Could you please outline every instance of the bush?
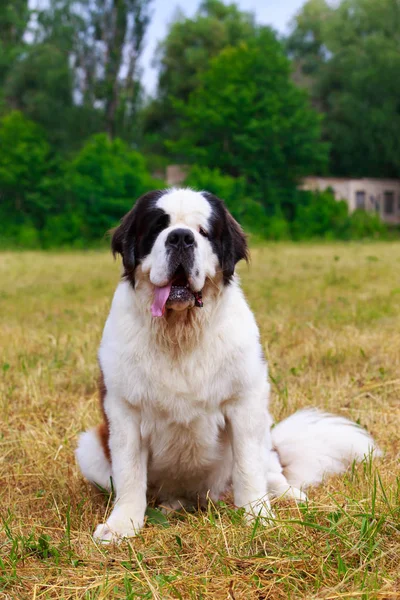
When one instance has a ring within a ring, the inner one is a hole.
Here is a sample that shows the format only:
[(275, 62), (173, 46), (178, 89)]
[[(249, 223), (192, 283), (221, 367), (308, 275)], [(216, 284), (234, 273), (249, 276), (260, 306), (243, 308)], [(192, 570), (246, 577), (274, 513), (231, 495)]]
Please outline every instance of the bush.
[(160, 182), (153, 180), (147, 170), (143, 156), (137, 152), (132, 150), (121, 139), (110, 140), (106, 134), (100, 134), (90, 137), (80, 152), (67, 167), (65, 175), (65, 190), (68, 200), (69, 210), (73, 212), (76, 218), (76, 226), (80, 221), (80, 231), (78, 235), (88, 241), (96, 240), (100, 241), (108, 230), (117, 223), (122, 216), (130, 209), (138, 197), (149, 190), (160, 186)]
[(0, 249), (25, 249), (32, 250), (41, 248), (41, 242), (38, 230), (37, 230), (33, 224), (28, 221), (22, 222), (17, 225), (8, 223), (9, 224), (2, 223), (0, 229)]
[(333, 239), (337, 238), (341, 239), (346, 238), (349, 224), (348, 204), (344, 201), (337, 201), (330, 191), (318, 192), (303, 191), (298, 193), (297, 204), (295, 210), (295, 215), (291, 227), (293, 238), (298, 240), (305, 239), (320, 238)]
[(298, 201), (296, 206), (295, 217), (291, 225), (293, 239), (297, 240), (317, 238), (350, 240), (348, 239), (384, 238), (389, 234), (386, 226), (375, 213), (358, 210), (350, 214), (347, 203), (343, 200), (337, 201), (331, 191), (327, 190), (323, 192), (312, 192), (306, 191), (298, 192)]
[(54, 162), (50, 148), (40, 127), (24, 117), (22, 113), (15, 111), (0, 119), (0, 195), (1, 199), (0, 214), (0, 221), (1, 233), (4, 237), (14, 226), (29, 223), (30, 227), (40, 230), (48, 213), (54, 208), (53, 200), (47, 189), (47, 180), (54, 172)]
[(268, 226), (265, 231), (265, 238), (276, 241), (287, 240), (291, 239), (290, 223), (281, 215), (277, 214), (272, 216), (268, 220)]
[[(247, 231), (262, 238), (271, 240), (346, 239), (356, 239), (386, 237), (387, 229), (377, 215), (361, 211), (356, 211), (350, 215), (346, 201), (337, 201), (331, 191), (318, 192), (271, 188), (269, 205), (276, 208), (269, 216), (261, 203), (249, 197), (245, 178), (235, 178), (222, 174), (220, 170), (196, 166), (190, 170), (184, 184), (195, 189), (209, 191), (222, 198), (233, 215)], [(292, 219), (286, 216), (281, 212), (282, 197)]]
[(57, 247), (62, 247), (83, 248), (87, 246), (87, 241), (84, 236), (84, 220), (80, 211), (71, 210), (60, 214), (51, 216), (47, 219), (45, 227), (41, 233), (41, 246), (46, 249)]
[(198, 190), (208, 191), (224, 200), (228, 208), (234, 217), (247, 231), (266, 237), (270, 224), (264, 209), (262, 205), (256, 201), (248, 197), (246, 186), (246, 182), (244, 178), (234, 178), (227, 175), (223, 175), (218, 169), (211, 169), (204, 167), (195, 166), (191, 168), (184, 184)]
[(18, 112), (13, 112), (0, 120), (0, 243), (2, 247), (13, 246), (32, 248), (39, 247), (76, 246), (80, 247), (102, 241), (107, 231), (130, 209), (137, 198), (144, 192), (164, 184), (151, 178), (142, 155), (132, 150), (120, 139), (110, 140), (104, 133), (90, 137), (79, 153), (70, 162), (64, 162), (52, 153), (41, 129)]
[[(66, 163), (53, 153), (41, 129), (18, 112), (13, 112), (0, 120), (0, 246), (28, 248), (65, 246), (80, 247), (101, 243), (105, 235), (133, 205), (136, 199), (146, 191), (164, 186), (163, 182), (152, 179), (147, 168), (144, 157), (120, 139), (110, 140), (104, 133), (90, 137), (77, 155)], [(343, 201), (337, 202), (330, 191), (320, 192), (299, 191), (292, 187), (269, 186), (267, 203), (261, 192), (255, 197), (250, 194), (250, 187), (244, 177), (231, 177), (214, 168), (195, 166), (190, 170), (185, 183), (192, 188), (207, 190), (224, 199), (230, 211), (246, 230), (259, 238), (277, 240), (292, 238), (296, 240), (315, 238), (338, 239), (356, 239), (386, 237), (387, 229), (377, 215), (360, 211), (349, 215), (347, 204)]]
[(388, 236), (388, 229), (382, 221), (379, 216), (374, 213), (367, 212), (362, 210), (356, 210), (349, 216), (349, 226), (348, 235), (350, 239), (377, 238), (384, 238)]

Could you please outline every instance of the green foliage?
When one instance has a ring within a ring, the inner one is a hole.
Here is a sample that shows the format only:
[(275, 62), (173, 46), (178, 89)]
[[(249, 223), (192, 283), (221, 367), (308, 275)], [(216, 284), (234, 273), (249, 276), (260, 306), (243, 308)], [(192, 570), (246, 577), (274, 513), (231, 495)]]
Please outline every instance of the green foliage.
[(269, 221), (262, 205), (248, 196), (246, 182), (244, 178), (234, 178), (227, 175), (223, 175), (220, 170), (196, 166), (191, 168), (184, 184), (198, 190), (205, 190), (210, 192), (223, 199), (231, 213), (240, 224), (248, 231), (267, 237), (266, 233), (269, 226)]
[(159, 78), (159, 92), (161, 97), (173, 97), (187, 100), (191, 94), (200, 84), (199, 76), (208, 69), (210, 60), (219, 54), (224, 48), (236, 46), (242, 42), (253, 38), (258, 29), (254, 19), (254, 15), (239, 10), (236, 4), (227, 5), (219, 0), (203, 0), (197, 12), (193, 18), (178, 17), (172, 25), (165, 40), (158, 46)]
[[(245, 178), (234, 178), (228, 175), (223, 175), (220, 170), (196, 166), (191, 168), (184, 184), (198, 190), (207, 190), (224, 200), (229, 210), (242, 226), (249, 232), (260, 238), (274, 240), (343, 239), (383, 238), (387, 236), (387, 229), (377, 215), (363, 211), (356, 211), (350, 215), (346, 201), (337, 201), (329, 190), (322, 192), (315, 192), (292, 190), (291, 195), (286, 190), (286, 200), (293, 210), (290, 221), (280, 210), (268, 215), (263, 205), (250, 196)], [(279, 194), (278, 189), (273, 192)]]
[(0, 4), (0, 100), (2, 100), (4, 82), (11, 71), (17, 60), (21, 55), (25, 46), (23, 39), (24, 34), (29, 20), (30, 12), (28, 8), (28, 0), (3, 0)]
[(295, 239), (326, 238), (330, 239), (346, 237), (349, 221), (348, 204), (344, 201), (337, 201), (329, 191), (323, 192), (301, 192), (299, 195), (299, 201), (294, 220), (292, 224), (292, 231)]
[(201, 76), (207, 71), (211, 59), (215, 57), (225, 48), (238, 46), (241, 42), (251, 40), (260, 28), (255, 22), (254, 15), (248, 12), (240, 11), (236, 4), (225, 4), (219, 0), (203, 0), (194, 16), (189, 18), (180, 13), (172, 24), (165, 39), (159, 44), (156, 55), (156, 62), (159, 69), (157, 96), (145, 108), (142, 115), (145, 136), (143, 140), (144, 147), (152, 152), (165, 153), (164, 143), (166, 139), (178, 139), (182, 133), (180, 125), (180, 110), (176, 106), (175, 101), (187, 102), (191, 93), (201, 85)]
[(318, 238), (333, 239), (345, 239), (382, 238), (387, 236), (387, 229), (376, 214), (358, 210), (349, 215), (348, 204), (343, 200), (337, 201), (331, 192), (329, 190), (322, 192), (298, 192), (296, 212), (294, 219), (291, 225), (292, 237), (297, 240)]
[(290, 223), (280, 214), (276, 214), (269, 217), (268, 222), (268, 226), (264, 233), (263, 237), (272, 240), (279, 241), (284, 240), (288, 240), (292, 238), (291, 229)]
[(75, 119), (78, 109), (74, 107), (72, 93), (72, 76), (68, 63), (68, 55), (59, 48), (47, 43), (42, 43), (28, 48), (22, 59), (18, 61), (8, 79), (5, 89), (7, 97), (15, 99), (15, 104), (24, 114), (28, 118), (36, 122), (47, 132), (47, 136), (51, 143), (58, 148), (67, 148), (73, 146), (73, 138), (76, 134)]
[(1, 193), (0, 216), (0, 233), (4, 236), (8, 227), (12, 225), (24, 225), (29, 227), (24, 234), (33, 237), (26, 232), (32, 228), (41, 229), (46, 215), (54, 209), (54, 200), (49, 192), (51, 186), (50, 177), (56, 174), (56, 164), (53, 159), (50, 147), (46, 140), (43, 132), (39, 126), (25, 118), (21, 113), (15, 111), (7, 115), (0, 120), (0, 187)]
[(146, 169), (144, 158), (137, 152), (129, 149), (125, 142), (119, 139), (110, 140), (106, 134), (98, 134), (90, 138), (79, 153), (66, 168), (65, 177), (65, 191), (70, 209), (80, 218), (81, 222), (80, 236), (87, 241), (93, 241), (102, 239), (109, 228), (115, 225), (124, 213), (130, 209), (137, 198), (146, 191), (159, 186), (160, 182), (152, 180)]
[[(333, 4), (324, 0), (308, 0), (296, 18), (294, 27), (285, 47), (270, 29), (256, 23), (254, 15), (219, 0), (203, 0), (192, 19), (179, 14), (157, 52), (159, 75), (157, 95), (144, 109), (138, 64), (149, 19), (152, 0), (49, 0), (33, 10), (27, 0), (5, 0), (0, 7), (0, 246), (39, 247), (66, 246), (82, 247), (97, 243), (145, 190), (164, 185), (151, 179), (147, 166), (150, 162), (153, 171), (162, 172), (171, 161), (192, 165), (186, 184), (198, 189), (206, 189), (225, 199), (230, 211), (246, 230), (265, 239), (283, 239), (384, 237), (387, 231), (377, 215), (357, 211), (349, 216), (347, 206), (326, 192), (316, 194), (296, 190), (302, 176), (324, 171), (330, 152), (330, 171), (337, 174), (399, 177), (400, 167), (400, 48), (399, 44), (400, 10), (397, 0), (346, 0)], [(310, 90), (314, 108), (310, 106), (308, 93), (302, 87)], [(326, 116), (322, 120), (315, 109)]]
[(228, 175), (223, 175), (220, 170), (196, 166), (191, 168), (185, 181), (185, 185), (200, 190), (207, 190), (223, 199), (230, 211), (246, 230), (264, 239), (278, 240), (293, 239), (297, 240), (318, 239), (356, 239), (382, 237), (387, 236), (387, 229), (377, 215), (363, 211), (356, 211), (349, 216), (348, 206), (345, 201), (337, 201), (330, 191), (320, 192), (299, 191), (293, 190), (290, 199), (287, 191), (287, 202), (291, 204), (293, 211), (292, 219), (288, 220), (280, 210), (269, 216), (261, 203), (251, 198), (244, 178), (234, 178)]
[(271, 192), (277, 188), (293, 187), (300, 176), (323, 169), (326, 152), (325, 146), (319, 142), (319, 118), (309, 106), (306, 94), (295, 86), (290, 77), (290, 65), (280, 44), (271, 31), (265, 30), (252, 40), (237, 47), (225, 49), (211, 62), (209, 70), (202, 76), (202, 86), (191, 95), (187, 104), (179, 103), (185, 134), (178, 142), (170, 142), (169, 146), (173, 152), (189, 161), (207, 167), (216, 167), (223, 173), (235, 177), (244, 177), (253, 196), (273, 212), (282, 207), (282, 202), (279, 197), (273, 200)]
[(376, 238), (384, 238), (388, 236), (388, 231), (385, 225), (383, 224), (378, 215), (360, 210), (355, 210), (350, 216), (350, 223), (348, 233), (348, 238), (351, 239)]
[[(138, 65), (149, 20), (151, 0), (125, 0), (121, 2), (102, 0), (50, 0), (39, 4), (34, 11), (29, 11), (27, 0), (7, 1), (0, 8), (0, 109), (5, 111), (11, 107), (22, 111), (45, 129), (49, 141), (64, 153), (77, 149), (90, 134), (106, 130), (111, 137), (120, 136), (132, 142), (137, 137), (138, 129), (137, 114), (142, 95)], [(35, 15), (34, 26), (28, 26), (31, 14)]]
[(386, 177), (398, 177), (400, 170), (400, 110), (399, 106), (400, 88), (400, 39), (398, 34), (400, 26), (400, 3), (395, 0), (344, 0), (338, 4), (329, 3), (324, 0), (309, 0), (295, 19), (295, 26), (288, 42), (288, 48), (297, 65), (297, 81), (311, 91), (314, 103), (324, 114), (324, 137), (331, 144), (330, 171), (335, 175)]
[(73, 159), (64, 163), (52, 154), (43, 132), (38, 126), (18, 112), (12, 112), (0, 121), (0, 188), (1, 194), (0, 217), (0, 246), (16, 246), (29, 248), (63, 246), (71, 245), (77, 247), (99, 242), (110, 228), (115, 225), (124, 213), (128, 211), (139, 196), (149, 189), (162, 186), (162, 182), (153, 180), (149, 174), (143, 156), (132, 150), (121, 139), (110, 140), (105, 133), (92, 136)]

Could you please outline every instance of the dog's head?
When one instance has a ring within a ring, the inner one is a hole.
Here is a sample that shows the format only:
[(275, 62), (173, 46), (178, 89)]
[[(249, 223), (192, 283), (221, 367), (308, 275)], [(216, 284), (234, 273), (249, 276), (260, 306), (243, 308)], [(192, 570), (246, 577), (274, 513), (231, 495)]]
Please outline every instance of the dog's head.
[(239, 225), (229, 213), (222, 200), (207, 192), (198, 192), (188, 189), (173, 189), (161, 191), (153, 191), (142, 196), (122, 220), (120, 225), (114, 232), (112, 239), (112, 248), (114, 255), (118, 252), (122, 256), (125, 276), (135, 285), (139, 279), (148, 281), (152, 295), (151, 312), (154, 317), (160, 317), (168, 310), (181, 311), (194, 307), (201, 307), (203, 301), (207, 302), (207, 282), (219, 286), (229, 285), (234, 273), (236, 263), (242, 259), (247, 259), (248, 251), (245, 235)]

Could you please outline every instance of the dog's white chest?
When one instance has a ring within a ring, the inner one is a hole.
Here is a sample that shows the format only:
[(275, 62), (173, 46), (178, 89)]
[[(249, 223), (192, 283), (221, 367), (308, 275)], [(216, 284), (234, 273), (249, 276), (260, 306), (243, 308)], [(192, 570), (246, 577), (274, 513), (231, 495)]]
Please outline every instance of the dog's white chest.
[(205, 496), (210, 487), (209, 475), (222, 456), (226, 456), (226, 449), (227, 443), (224, 418), (221, 412), (210, 415), (203, 415), (186, 424), (174, 422), (149, 414), (144, 414), (142, 419), (141, 434), (149, 452), (148, 473), (149, 485), (153, 492), (158, 498), (165, 499), (182, 496), (188, 497), (199, 494)]

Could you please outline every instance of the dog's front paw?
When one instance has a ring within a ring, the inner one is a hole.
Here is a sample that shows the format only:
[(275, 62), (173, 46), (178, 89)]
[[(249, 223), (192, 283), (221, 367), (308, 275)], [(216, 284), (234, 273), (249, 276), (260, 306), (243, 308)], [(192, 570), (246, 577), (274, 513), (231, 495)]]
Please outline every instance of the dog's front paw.
[(115, 508), (106, 523), (99, 524), (96, 529), (93, 535), (95, 540), (105, 544), (121, 542), (123, 538), (131, 538), (136, 535), (143, 525), (143, 518), (138, 518), (134, 511), (128, 507), (121, 507), (123, 506)]
[(280, 485), (279, 487), (275, 487), (271, 492), (271, 497), (274, 498), (288, 500), (294, 500), (299, 503), (303, 503), (307, 501), (307, 495), (301, 490), (295, 487), (287, 485)]
[(299, 489), (295, 487), (291, 486), (290, 487), (285, 494), (299, 503), (306, 502), (307, 500), (307, 495)]
[(257, 519), (261, 519), (270, 525), (275, 516), (272, 510), (268, 499), (262, 499), (262, 500), (255, 502), (249, 504), (245, 506), (245, 516), (247, 523), (252, 524)]

